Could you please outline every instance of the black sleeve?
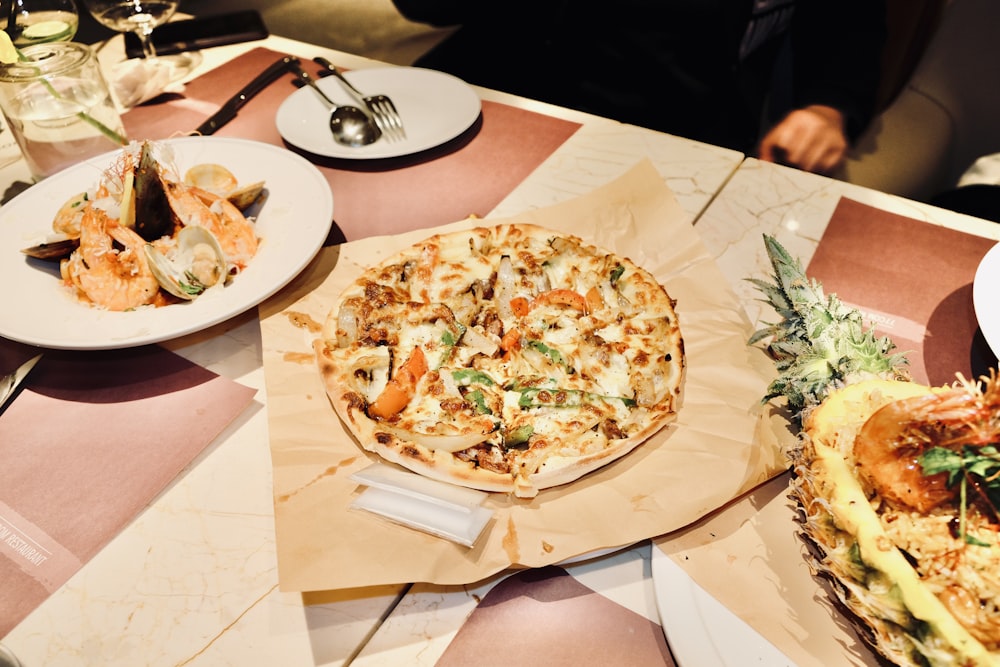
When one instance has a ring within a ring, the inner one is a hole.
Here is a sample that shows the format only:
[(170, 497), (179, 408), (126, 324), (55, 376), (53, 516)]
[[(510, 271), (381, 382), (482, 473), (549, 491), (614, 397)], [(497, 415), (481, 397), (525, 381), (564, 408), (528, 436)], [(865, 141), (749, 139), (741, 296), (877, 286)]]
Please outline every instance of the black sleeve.
[(881, 75), (882, 52), (886, 41), (886, 0), (801, 0), (796, 5), (791, 34), (793, 55), (794, 99), (796, 108), (818, 103), (833, 107), (844, 113), (847, 133), (852, 140), (862, 132), (873, 117)]

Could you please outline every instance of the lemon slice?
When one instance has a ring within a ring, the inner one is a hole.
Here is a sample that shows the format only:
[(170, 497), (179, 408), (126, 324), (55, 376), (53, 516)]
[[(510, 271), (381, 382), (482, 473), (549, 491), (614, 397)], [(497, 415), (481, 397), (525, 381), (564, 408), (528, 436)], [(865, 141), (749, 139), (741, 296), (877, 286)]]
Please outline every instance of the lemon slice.
[(39, 40), (50, 39), (69, 31), (70, 26), (66, 21), (50, 20), (33, 24), (27, 27), (22, 31), (22, 35), (26, 38), (34, 41)]
[(18, 53), (9, 36), (5, 31), (0, 31), (0, 62), (7, 64), (15, 63), (19, 60)]

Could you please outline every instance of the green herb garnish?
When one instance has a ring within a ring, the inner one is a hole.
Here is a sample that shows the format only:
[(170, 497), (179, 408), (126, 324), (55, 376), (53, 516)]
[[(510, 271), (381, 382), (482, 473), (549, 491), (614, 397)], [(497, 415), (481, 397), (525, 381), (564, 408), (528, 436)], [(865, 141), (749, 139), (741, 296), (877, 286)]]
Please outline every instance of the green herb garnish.
[(922, 454), (919, 460), (925, 477), (940, 473), (947, 473), (947, 485), (950, 489), (959, 483), (959, 537), (969, 544), (980, 546), (991, 546), (969, 534), (967, 528), (968, 502), (967, 495), (969, 486), (982, 493), (996, 516), (997, 502), (1000, 498), (1000, 453), (994, 445), (981, 446), (964, 446), (960, 452), (942, 447), (932, 447)]

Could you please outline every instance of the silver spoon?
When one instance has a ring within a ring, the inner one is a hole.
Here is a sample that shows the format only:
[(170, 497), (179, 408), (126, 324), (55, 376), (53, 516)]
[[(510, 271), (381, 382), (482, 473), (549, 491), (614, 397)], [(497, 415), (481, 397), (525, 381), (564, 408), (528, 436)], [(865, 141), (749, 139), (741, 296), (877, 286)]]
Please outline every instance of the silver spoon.
[(331, 107), (329, 122), (330, 129), (335, 141), (346, 146), (356, 147), (371, 144), (379, 139), (381, 132), (368, 115), (358, 107), (337, 105), (322, 91), (311, 76), (300, 67), (292, 65), (292, 70), (298, 78), (320, 95), (323, 100)]

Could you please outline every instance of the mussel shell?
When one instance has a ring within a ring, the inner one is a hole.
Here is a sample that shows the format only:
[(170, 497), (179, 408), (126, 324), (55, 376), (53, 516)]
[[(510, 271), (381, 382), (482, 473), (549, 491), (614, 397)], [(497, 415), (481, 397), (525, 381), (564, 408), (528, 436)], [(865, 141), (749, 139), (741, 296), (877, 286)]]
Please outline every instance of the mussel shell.
[(175, 237), (176, 247), (170, 258), (150, 243), (145, 246), (146, 255), (150, 269), (163, 289), (181, 299), (192, 300), (214, 286), (224, 285), (228, 272), (228, 263), (225, 255), (216, 238), (209, 230), (199, 226), (190, 226), (182, 228)]
[(43, 243), (37, 245), (22, 249), (21, 252), (30, 257), (47, 261), (59, 261), (70, 256), (79, 246), (80, 242), (78, 237)]
[(171, 207), (165, 190), (160, 166), (152, 153), (152, 147), (148, 142), (143, 144), (139, 165), (136, 169), (134, 181), (135, 195), (135, 230), (145, 240), (152, 241), (172, 233), (177, 219)]

